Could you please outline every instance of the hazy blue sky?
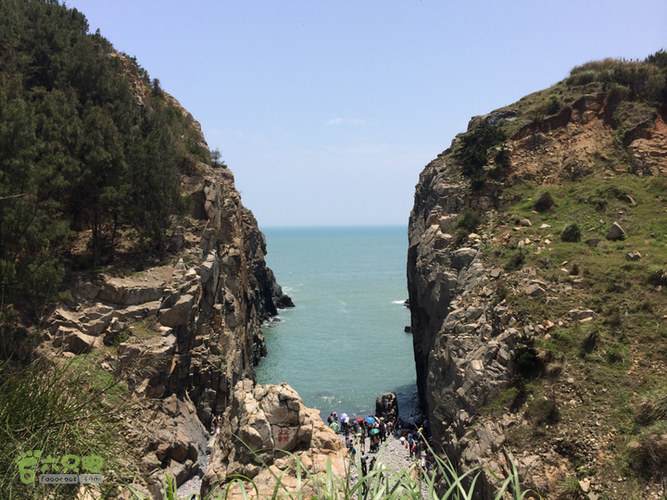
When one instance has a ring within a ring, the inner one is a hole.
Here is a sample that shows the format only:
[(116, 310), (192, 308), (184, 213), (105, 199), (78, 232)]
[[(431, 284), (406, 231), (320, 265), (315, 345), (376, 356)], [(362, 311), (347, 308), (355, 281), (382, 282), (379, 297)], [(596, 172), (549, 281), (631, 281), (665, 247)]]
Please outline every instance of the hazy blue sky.
[(223, 0), (72, 0), (65, 2), (86, 14), (93, 32), (98, 28), (119, 50), (136, 56), (140, 64), (200, 122), (210, 148), (218, 148), (234, 174), (245, 205), (253, 211), (261, 226), (406, 224), (413, 201), (414, 186), (423, 167), (450, 144), (455, 134), (464, 131), (471, 116), (486, 113), (565, 78), (573, 66), (604, 57), (643, 58), (661, 48), (667, 49), (667, 0), (486, 1), (382, 0)]

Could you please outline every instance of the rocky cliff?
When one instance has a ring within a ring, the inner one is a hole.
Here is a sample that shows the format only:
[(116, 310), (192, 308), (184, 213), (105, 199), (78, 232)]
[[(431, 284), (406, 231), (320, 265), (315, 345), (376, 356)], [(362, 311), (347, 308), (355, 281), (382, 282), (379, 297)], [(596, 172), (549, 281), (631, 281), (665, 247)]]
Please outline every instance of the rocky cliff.
[[(225, 167), (215, 168), (199, 163), (195, 175), (181, 177), (181, 193), (193, 200), (191, 213), (173, 231), (168, 262), (131, 273), (110, 265), (105, 272), (74, 274), (71, 287), (72, 300), (59, 305), (45, 321), (46, 331), (40, 352), (51, 358), (71, 358), (81, 355), (90, 361), (90, 371), (101, 370), (114, 375), (126, 389), (134, 417), (127, 422), (127, 435), (138, 474), (148, 482), (136, 486), (158, 497), (165, 471), (176, 478), (178, 486), (201, 474), (208, 461), (207, 444), (213, 416), (223, 416), (221, 437), (208, 445), (213, 454), (208, 465), (208, 488), (215, 487), (234, 471), (253, 477), (260, 472), (238, 437), (254, 449), (273, 447), (299, 452), (315, 472), (326, 467), (326, 458), (333, 458), (334, 467), (341, 470), (346, 451), (333, 432), (323, 424), (317, 411), (303, 407), (297, 394), (285, 385), (276, 394), (273, 389), (255, 385), (254, 367), (266, 352), (260, 324), (276, 315), (281, 308), (294, 306), (290, 298), (283, 293), (272, 272), (265, 264), (266, 241), (250, 211), (242, 205), (231, 171)], [(276, 432), (254, 431), (260, 422)], [(285, 444), (278, 437), (286, 432), (290, 439)], [(264, 402), (258, 417), (257, 401)], [(170, 95), (171, 103), (186, 113)], [(207, 146), (200, 131), (200, 145)], [(273, 464), (273, 455), (263, 457)]]
[[(651, 320), (656, 333), (664, 329), (657, 322), (666, 303), (659, 289), (647, 284), (647, 265), (662, 265), (662, 225), (658, 231), (654, 221), (664, 219), (662, 181), (667, 165), (666, 109), (637, 99), (620, 99), (618, 86), (578, 80), (574, 75), (551, 88), (526, 97), (511, 106), (471, 119), (467, 132), (456, 137), (451, 146), (424, 168), (417, 185), (409, 226), (408, 283), (419, 398), (428, 415), (436, 449), (440, 449), (463, 471), (479, 465), (487, 466), (479, 498), (490, 498), (497, 484), (488, 470), (502, 477), (508, 470), (508, 452), (513, 452), (524, 484), (549, 498), (570, 491), (591, 498), (637, 493), (646, 485), (640, 477), (653, 479), (645, 491), (657, 492), (662, 463), (641, 455), (648, 429), (624, 429), (635, 424), (634, 400), (656, 400), (653, 385), (636, 385), (628, 369), (640, 363), (653, 363), (653, 370), (661, 372), (664, 360), (651, 359), (650, 349), (626, 348), (649, 334), (636, 324)], [(613, 403), (605, 394), (620, 383), (625, 388)], [(624, 294), (633, 289), (636, 302), (646, 301), (644, 310)], [(579, 231), (574, 238), (567, 237), (567, 224)], [(612, 60), (585, 68), (594, 73)], [(617, 235), (611, 229), (615, 224), (629, 230)], [(475, 148), (482, 149), (482, 162), (470, 151)], [(664, 342), (659, 335), (650, 337), (661, 346)], [(627, 264), (642, 259), (642, 265)]]
[[(129, 498), (128, 482), (160, 499), (165, 472), (197, 493), (207, 464), (214, 484), (227, 478), (226, 470), (242, 470), (251, 477), (241, 443), (229, 437), (236, 433), (255, 446), (281, 446), (308, 456), (313, 469), (321, 468), (317, 446), (327, 446), (323, 453), (340, 466), (346, 454), (331, 431), (317, 424), (316, 412), (302, 407), (298, 396), (286, 387), (275, 390), (256, 386), (254, 366), (266, 352), (260, 324), (292, 304), (265, 263), (266, 241), (250, 211), (243, 206), (231, 172), (208, 147), (198, 122), (132, 58), (120, 53), (98, 32), (92, 34), (84, 14), (57, 2), (0, 2), (0, 101), (0, 280), (3, 289), (0, 316), (2, 401), (16, 401), (2, 408), (17, 425), (4, 425), (0, 434), (4, 448), (0, 490), (12, 497)], [(43, 485), (26, 486), (35, 476), (15, 466), (36, 466), (40, 455), (73, 454), (95, 452), (95, 468), (104, 473), (103, 486), (72, 486), (47, 490)], [(278, 439), (252, 425), (269, 420), (280, 437), (291, 436), (289, 442)], [(221, 440), (208, 440), (214, 417), (222, 417)]]

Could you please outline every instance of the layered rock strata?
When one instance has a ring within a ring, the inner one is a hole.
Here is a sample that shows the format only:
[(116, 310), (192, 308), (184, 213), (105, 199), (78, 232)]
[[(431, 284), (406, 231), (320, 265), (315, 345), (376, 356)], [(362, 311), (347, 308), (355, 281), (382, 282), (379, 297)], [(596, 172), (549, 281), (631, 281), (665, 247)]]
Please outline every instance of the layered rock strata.
[[(144, 400), (154, 413), (140, 425), (147, 425), (153, 438), (138, 440), (144, 476), (161, 483), (163, 479), (162, 469), (174, 471), (178, 484), (201, 472), (197, 449), (180, 446), (180, 441), (199, 442), (210, 427), (213, 416), (226, 414), (228, 422), (234, 421), (244, 404), (234, 404), (234, 415), (230, 414), (235, 386), (255, 383), (254, 367), (267, 352), (259, 325), (277, 314), (280, 308), (293, 306), (291, 299), (283, 293), (272, 272), (265, 264), (266, 242), (253, 215), (242, 203), (231, 172), (225, 167), (216, 168), (200, 163), (195, 176), (181, 176), (182, 195), (192, 197), (194, 209), (187, 223), (175, 229), (171, 244), (171, 263), (125, 276), (100, 273), (79, 275), (71, 287), (73, 302), (60, 305), (47, 319), (42, 352), (61, 353), (66, 357), (98, 351), (98, 367), (116, 375), (128, 388), (132, 398), (137, 401)], [(189, 438), (180, 440), (166, 433), (173, 431), (177, 436), (186, 427)], [(169, 100), (187, 114), (170, 95)], [(200, 132), (200, 145), (207, 147)], [(153, 401), (165, 400), (166, 407)], [(199, 125), (193, 120), (193, 126), (200, 131)]]

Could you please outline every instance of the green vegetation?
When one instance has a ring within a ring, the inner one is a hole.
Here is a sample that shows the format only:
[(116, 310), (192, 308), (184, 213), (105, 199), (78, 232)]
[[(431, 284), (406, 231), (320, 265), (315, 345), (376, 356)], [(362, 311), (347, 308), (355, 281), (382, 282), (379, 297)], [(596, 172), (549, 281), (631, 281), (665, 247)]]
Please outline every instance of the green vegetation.
[[(88, 33), (88, 23), (82, 14), (55, 1), (17, 0), (0, 3), (0, 282), (4, 288), (4, 304), (38, 296), (56, 297), (64, 271), (65, 251), (75, 233), (87, 232), (88, 246), (82, 257), (72, 263), (77, 268), (94, 268), (112, 260), (121, 232), (137, 234), (139, 247), (165, 254), (173, 217), (188, 211), (188, 205), (179, 194), (179, 175), (196, 173), (198, 161), (212, 162), (208, 151), (202, 146), (192, 120), (168, 101), (157, 80), (151, 83), (147, 73), (131, 58), (116, 54), (111, 44), (101, 35)], [(128, 76), (139, 74), (139, 90), (134, 93)]]
[[(125, 454), (117, 439), (121, 432), (124, 392), (113, 377), (93, 367), (94, 359), (80, 355), (75, 362), (58, 366), (44, 365), (37, 361), (18, 372), (11, 373), (8, 363), (0, 364), (0, 442), (3, 452), (0, 458), (0, 491), (14, 499), (52, 498), (67, 499), (76, 497), (79, 485), (40, 485), (37, 478), (41, 472), (35, 464), (30, 468), (30, 460), (41, 449), (42, 465), (48, 457), (57, 458), (56, 467), (62, 467), (64, 456), (98, 457), (102, 460), (100, 472), (106, 477), (103, 486), (107, 491), (120, 482), (119, 471), (127, 472), (122, 464)], [(24, 470), (31, 470), (36, 474), (28, 481), (30, 474), (26, 471), (22, 481), (20, 462), (24, 458)], [(55, 468), (46, 473), (56, 473), (59, 469)]]
[[(489, 179), (503, 181), (511, 169), (510, 152), (503, 144), (508, 137), (514, 139), (528, 135), (534, 137), (551, 129), (553, 120), (564, 111), (570, 111), (583, 96), (606, 92), (612, 126), (621, 145), (627, 146), (638, 130), (651, 124), (655, 117), (655, 108), (659, 105), (667, 106), (667, 52), (661, 50), (641, 61), (632, 61), (613, 59), (590, 62), (573, 68), (569, 77), (547, 89), (530, 94), (510, 106), (500, 108), (497, 112), (512, 112), (514, 116), (508, 120), (501, 120), (493, 126), (485, 121), (465, 133), (459, 135), (452, 156), (464, 176), (470, 180), (472, 189), (480, 189)], [(488, 167), (492, 158), (493, 165)]]
[(538, 193), (535, 200), (534, 205), (535, 210), (539, 212), (546, 212), (552, 208), (556, 204), (552, 197), (549, 191), (544, 191), (539, 193)]
[[(519, 375), (483, 414), (492, 416), (507, 412), (520, 412), (531, 425), (514, 429), (509, 434), (509, 443), (519, 451), (559, 440), (559, 453), (586, 472), (578, 476), (594, 475), (600, 484), (614, 484), (620, 494), (633, 498), (641, 492), (646, 480), (662, 474), (667, 463), (667, 440), (661, 439), (667, 429), (667, 405), (662, 381), (667, 370), (666, 326), (667, 304), (665, 263), (667, 259), (667, 181), (659, 177), (642, 178), (629, 174), (622, 175), (604, 170), (577, 180), (549, 186), (551, 202), (545, 210), (535, 210), (545, 191), (532, 182), (520, 182), (506, 188), (504, 195), (514, 203), (484, 228), (495, 237), (484, 249), (490, 267), (514, 268), (512, 261), (518, 253), (524, 257), (521, 267), (535, 270), (535, 278), (554, 290), (554, 299), (528, 297), (520, 285), (509, 283), (504, 286), (505, 306), (514, 312), (519, 325), (565, 322), (540, 335), (520, 338), (514, 359)], [(584, 452), (583, 440), (589, 433), (608, 455), (603, 460)], [(580, 241), (566, 243), (559, 238), (559, 228), (575, 223), (579, 228)], [(609, 241), (605, 237), (613, 222), (617, 222), (628, 232), (624, 241)], [(580, 323), (568, 321), (571, 309), (590, 309), (594, 312), (592, 320)], [(574, 478), (561, 485), (564, 490), (578, 491)], [(517, 220), (526, 217), (533, 225), (515, 230)], [(638, 261), (628, 261), (625, 255), (636, 250), (642, 255)], [(627, 478), (621, 485), (616, 481), (619, 477)], [(517, 242), (527, 240), (520, 249)]]
[(454, 226), (455, 229), (462, 228), (469, 232), (473, 232), (483, 223), (483, 218), (479, 212), (467, 209), (462, 212), (461, 217), (455, 221)]
[(554, 93), (549, 96), (546, 111), (548, 115), (554, 115), (558, 113), (561, 109), (563, 105), (560, 95)]
[(594, 82), (604, 83), (606, 89), (611, 91), (617, 96), (634, 101), (641, 101), (653, 105), (661, 103), (667, 105), (667, 52), (661, 50), (641, 61), (629, 61), (609, 58), (601, 61), (593, 61), (576, 67), (571, 70), (570, 75), (565, 81), (570, 86), (584, 85)]
[(488, 163), (488, 153), (489, 149), (503, 143), (508, 138), (506, 133), (500, 126), (496, 126), (483, 122), (471, 130), (461, 136), (454, 152), (454, 158), (461, 166), (461, 173), (465, 176), (470, 179), (473, 188), (479, 188), (485, 183), (486, 177), (484, 168)]
[(144, 319), (134, 322), (130, 322), (126, 328), (128, 335), (133, 335), (140, 339), (154, 338), (160, 335), (159, 324), (156, 316), (150, 316)]
[(570, 223), (565, 226), (561, 232), (560, 237), (562, 241), (567, 242), (579, 242), (581, 239), (581, 230), (580, 226), (576, 223)]
[[(263, 465), (272, 474), (275, 484), (270, 494), (261, 494), (259, 486), (252, 480), (240, 475), (232, 476), (228, 484), (224, 485), (224, 491), (203, 496), (203, 500), (224, 500), (231, 495), (235, 498), (267, 499), (266, 500), (315, 498), (323, 500), (350, 500), (360, 498), (371, 500), (422, 500), (422, 484), (426, 487), (428, 500), (470, 500), (475, 496), (477, 480), (484, 470), (497, 480), (498, 492), (493, 499), (498, 500), (509, 498), (513, 500), (522, 500), (526, 498), (535, 498), (535, 493), (531, 490), (522, 490), (518, 472), (510, 455), (506, 455), (511, 468), (507, 473), (507, 478), (502, 480), (490, 469), (474, 468), (465, 473), (459, 473), (449, 460), (443, 460), (436, 457), (435, 474), (415, 465), (407, 469), (377, 468), (370, 470), (366, 476), (353, 479), (354, 475), (350, 469), (343, 478), (333, 474), (330, 459), (328, 459), (326, 474), (311, 474), (298, 457), (288, 453), (296, 462), (292, 470), (298, 479), (297, 488), (288, 486), (285, 478), (289, 469), (279, 474), (254, 453)], [(166, 475), (163, 491), (164, 500), (176, 500), (175, 480)], [(133, 488), (129, 487), (137, 500), (148, 500), (149, 498)], [(361, 470), (360, 456), (356, 458), (355, 470)], [(201, 495), (193, 494), (187, 500), (202, 499)], [(445, 484), (437, 484), (442, 479)]]

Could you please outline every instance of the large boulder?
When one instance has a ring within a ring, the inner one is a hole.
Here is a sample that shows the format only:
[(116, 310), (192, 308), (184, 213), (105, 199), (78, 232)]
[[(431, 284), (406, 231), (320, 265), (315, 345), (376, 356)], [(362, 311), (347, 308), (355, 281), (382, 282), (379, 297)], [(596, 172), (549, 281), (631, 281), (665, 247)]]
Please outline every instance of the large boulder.
[(376, 398), (376, 406), (375, 415), (380, 418), (383, 418), (388, 421), (398, 417), (399, 411), (397, 397), (394, 392), (387, 392), (389, 393), (382, 394)]
[(159, 464), (159, 470), (156, 466), (153, 477), (161, 484), (164, 478), (164, 471), (175, 477), (178, 487), (200, 471), (200, 463), (206, 459), (207, 432), (197, 417), (195, 405), (186, 397), (180, 400), (176, 395), (172, 395), (161, 402), (159, 411), (153, 411), (154, 419), (150, 425), (157, 431), (147, 436), (149, 453), (144, 461), (156, 460), (155, 465)]
[(130, 278), (106, 278), (95, 298), (99, 300), (121, 305), (135, 305), (158, 300), (162, 298), (163, 290), (166, 283), (157, 281), (152, 283), (140, 282), (135, 281)]
[[(285, 472), (284, 485), (296, 479), (293, 472), (296, 459), (300, 460), (304, 468), (316, 475), (325, 473), (329, 463), (334, 474), (342, 478), (349, 460), (347, 450), (338, 436), (322, 420), (319, 411), (305, 407), (297, 393), (287, 384), (259, 386), (246, 379), (236, 383), (230, 408), (224, 413), (220, 434), (214, 443), (209, 465), (202, 483), (202, 494), (224, 490), (226, 478), (233, 474), (240, 474), (255, 481), (260, 488), (260, 495), (271, 492), (276, 483), (272, 471), (279, 476)], [(237, 498), (233, 493), (228, 498)]]
[(622, 227), (615, 221), (610, 228), (606, 236), (607, 239), (612, 241), (617, 240), (621, 240), (626, 237), (626, 233)]
[(74, 332), (65, 340), (66, 348), (65, 350), (76, 354), (88, 352), (102, 345), (102, 338), (92, 336), (79, 332)]
[(158, 320), (161, 325), (173, 328), (185, 324), (189, 321), (194, 303), (195, 297), (192, 295), (182, 295), (173, 307), (160, 312)]
[(456, 251), (452, 252), (451, 261), (451, 266), (456, 269), (460, 270), (469, 265), (477, 254), (477, 249), (464, 247)]

